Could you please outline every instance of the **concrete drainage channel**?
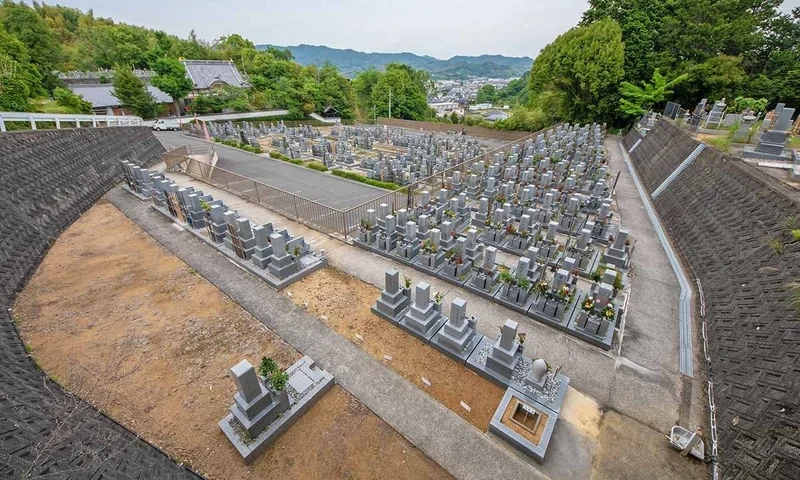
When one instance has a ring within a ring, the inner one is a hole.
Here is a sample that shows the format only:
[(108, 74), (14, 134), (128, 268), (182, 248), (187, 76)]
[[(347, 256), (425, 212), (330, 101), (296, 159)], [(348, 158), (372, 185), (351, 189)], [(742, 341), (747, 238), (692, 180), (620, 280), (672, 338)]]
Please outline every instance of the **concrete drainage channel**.
[(693, 292), (688, 279), (663, 229), (653, 206), (632, 164), (628, 152), (620, 141), (618, 145), (645, 208), (660, 242), (665, 250), (671, 266), (679, 282), (681, 290), (678, 309), (679, 315), (679, 343), (680, 373), (688, 377), (693, 377), (692, 321), (691, 317), (692, 299)]

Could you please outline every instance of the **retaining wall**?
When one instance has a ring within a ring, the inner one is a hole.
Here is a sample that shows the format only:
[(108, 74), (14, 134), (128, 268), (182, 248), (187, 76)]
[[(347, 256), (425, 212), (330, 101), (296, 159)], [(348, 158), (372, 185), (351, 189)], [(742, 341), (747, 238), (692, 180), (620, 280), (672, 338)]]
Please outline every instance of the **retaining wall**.
[(170, 460), (165, 454), (50, 381), (29, 358), (9, 313), (14, 297), (34, 270), (54, 239), (110, 188), (124, 177), (118, 160), (128, 160), (140, 165), (148, 165), (158, 160), (163, 148), (147, 127), (114, 127), (116, 128), (33, 131), (0, 134), (0, 264), (0, 432), (0, 478), (18, 478), (51, 475), (55, 478), (162, 478), (166, 479), (197, 478), (194, 473)]
[[(700, 279), (704, 290), (711, 351), (719, 436), (719, 456), (722, 478), (760, 478), (783, 479), (795, 478), (800, 469), (800, 312), (792, 306), (793, 285), (800, 280), (800, 242), (794, 241), (786, 226), (786, 218), (795, 218), (800, 229), (800, 193), (736, 158), (727, 156), (708, 146), (699, 156), (653, 203), (675, 245), (694, 276)], [(647, 189), (652, 192), (694, 148), (698, 142), (662, 119), (630, 156)], [(783, 246), (770, 245), (771, 240)]]

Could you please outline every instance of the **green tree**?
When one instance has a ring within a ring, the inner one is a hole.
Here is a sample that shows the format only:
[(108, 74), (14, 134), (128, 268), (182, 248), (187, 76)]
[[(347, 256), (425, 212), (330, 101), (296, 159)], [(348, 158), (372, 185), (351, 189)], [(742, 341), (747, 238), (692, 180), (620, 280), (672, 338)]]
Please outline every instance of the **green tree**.
[(356, 105), (361, 114), (362, 118), (372, 118), (373, 111), (372, 96), (372, 90), (380, 78), (382, 73), (374, 69), (368, 69), (359, 73), (352, 82), (352, 87), (354, 94)]
[(20, 79), (13, 76), (4, 76), (0, 75), (0, 110), (5, 111), (13, 111), (22, 112), (31, 110), (28, 100), (30, 92), (28, 85)]
[(555, 92), (558, 100), (557, 115), (560, 119), (577, 122), (610, 121), (616, 117), (619, 95), (619, 85), (624, 75), (624, 49), (621, 29), (615, 21), (606, 18), (585, 26), (576, 27), (561, 35), (543, 49), (534, 63), (530, 76), (530, 90), (533, 95), (540, 95), (546, 92)]
[(54, 97), (58, 105), (68, 108), (71, 113), (88, 114), (92, 114), (92, 104), (70, 90), (65, 88), (58, 87), (54, 91)]
[(683, 103), (688, 105), (700, 98), (707, 98), (711, 100), (719, 100), (723, 98), (731, 99), (743, 93), (748, 79), (742, 65), (743, 61), (742, 57), (736, 57), (720, 55), (711, 58), (699, 64), (692, 66), (688, 71), (689, 79), (675, 88), (677, 98)]
[(495, 86), (490, 84), (486, 84), (481, 87), (478, 91), (476, 96), (475, 103), (486, 103), (493, 104), (497, 97), (497, 90)]
[(689, 78), (689, 74), (687, 73), (680, 75), (669, 81), (656, 69), (650, 82), (642, 82), (641, 86), (628, 82), (622, 82), (620, 89), (621, 96), (620, 103), (620, 109), (623, 114), (634, 116), (639, 116), (647, 112), (655, 105), (663, 101), (670, 95), (674, 93), (673, 88)]
[(5, 30), (16, 37), (26, 48), (30, 56), (30, 61), (41, 75), (41, 82), (31, 94), (35, 94), (43, 91), (52, 92), (56, 86), (61, 85), (54, 73), (60, 67), (62, 59), (62, 49), (56, 38), (42, 17), (32, 8), (21, 2), (17, 4), (10, 0), (3, 0), (0, 20)]
[(117, 66), (114, 70), (114, 74), (112, 94), (118, 99), (123, 107), (128, 108), (136, 114), (144, 118), (153, 118), (157, 112), (157, 105), (154, 98), (147, 89), (143, 81), (137, 77), (129, 67), (123, 66)]
[[(376, 116), (390, 116), (394, 118), (399, 118), (415, 120), (424, 120), (432, 117), (427, 102), (427, 93), (431, 83), (429, 74), (415, 70), (407, 65), (395, 63), (391, 63), (385, 66), (385, 72), (378, 72), (371, 70), (361, 73), (354, 81), (356, 98), (358, 98), (367, 114), (372, 113), (370, 106), (374, 107)], [(369, 99), (364, 98), (369, 91)]]
[(152, 84), (172, 97), (176, 114), (181, 114), (179, 103), (193, 89), (193, 83), (187, 75), (186, 68), (179, 60), (166, 57), (162, 57), (150, 65), (155, 74), (152, 78)]

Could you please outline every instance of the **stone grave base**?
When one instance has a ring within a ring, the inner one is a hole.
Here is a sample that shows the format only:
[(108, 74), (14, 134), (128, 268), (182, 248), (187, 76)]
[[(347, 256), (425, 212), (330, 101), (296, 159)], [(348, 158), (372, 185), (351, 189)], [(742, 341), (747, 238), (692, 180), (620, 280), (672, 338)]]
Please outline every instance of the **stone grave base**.
[(375, 252), (385, 257), (403, 264), (407, 266), (413, 267), (415, 262), (419, 257), (419, 255), (410, 259), (405, 258), (398, 254), (396, 249), (389, 254), (385, 254), (388, 252), (383, 251)]
[(591, 274), (596, 270), (599, 265), (600, 253), (594, 249), (592, 249), (592, 253), (590, 254), (590, 258), (585, 267), (576, 269), (578, 270), (578, 275), (585, 278), (590, 278)]
[(431, 327), (426, 333), (422, 333), (409, 326), (404, 317), (396, 324), (405, 331), (426, 344), (430, 343), (432, 337), (438, 333), (438, 332), (449, 319), (443, 315), (440, 315), (440, 317)]
[(610, 325), (604, 337), (584, 331), (580, 328), (579, 328), (577, 323), (579, 315), (575, 315), (572, 315), (566, 327), (567, 333), (601, 348), (606, 351), (611, 350), (614, 332), (614, 327)]
[(436, 277), (439, 272), (443, 270), (446, 262), (443, 261), (439, 266), (432, 269), (421, 263), (423, 258), (421, 254), (417, 258), (417, 259), (412, 266), (416, 269), (432, 276)]
[(531, 307), (533, 303), (534, 295), (529, 293), (526, 299), (524, 304), (520, 304), (512, 301), (508, 299), (503, 295), (502, 288), (502, 282), (498, 282), (501, 284), (501, 288), (497, 290), (496, 294), (494, 296), (494, 300), (495, 302), (520, 313), (526, 315)]
[[(546, 454), (559, 414), (531, 399), (512, 388), (508, 388), (505, 393), (489, 425), (489, 431), (501, 438), (517, 449), (540, 463), (544, 462)], [(527, 430), (511, 419), (513, 418), (522, 418), (513, 416), (513, 410), (519, 403), (541, 415), (537, 429), (532, 432)]]
[(373, 304), (370, 308), (372, 313), (386, 320), (395, 325), (403, 318), (408, 310), (408, 306), (401, 311), (398, 316), (394, 318), (390, 316), (385, 314), (377, 309), (376, 304)]
[(476, 294), (489, 300), (493, 300), (495, 295), (499, 292), (502, 287), (502, 283), (498, 279), (495, 284), (492, 290), (485, 290), (474, 286), (471, 282), (475, 272), (472, 272), (461, 286), (471, 292)]
[(462, 287), (466, 281), (470, 279), (473, 273), (471, 268), (460, 278), (455, 278), (451, 276), (446, 274), (444, 267), (437, 272), (436, 276), (458, 287)]
[(122, 189), (133, 195), (139, 199), (140, 201), (147, 202), (151, 202), (153, 201), (151, 197), (147, 197), (130, 188), (127, 184), (123, 182), (121, 185)]
[(315, 365), (314, 361), (309, 356), (305, 356), (286, 370), (289, 380), (287, 387), (290, 401), (290, 408), (275, 420), (257, 437), (253, 439), (245, 439), (241, 437), (238, 431), (231, 423), (234, 417), (231, 412), (217, 424), (226, 436), (243, 457), (245, 464), (250, 464), (270, 446), (276, 439), (292, 425), (326, 393), (334, 384), (334, 380), (331, 374)]
[[(466, 366), (481, 376), (503, 387), (508, 387), (512, 381), (511, 376), (507, 377), (491, 369), (486, 367), (486, 359), (492, 346), (493, 346), (496, 340), (488, 337), (483, 337), (466, 361)], [(524, 356), (519, 362), (521, 363), (526, 360)]]
[(169, 212), (163, 208), (152, 205), (151, 208), (165, 216), (202, 241), (234, 261), (241, 267), (258, 277), (277, 290), (282, 290), (297, 281), (301, 280), (315, 271), (325, 267), (328, 263), (327, 257), (320, 257), (315, 254), (309, 255), (305, 255), (300, 258), (300, 269), (295, 273), (290, 275), (283, 279), (280, 279), (271, 275), (268, 270), (263, 270), (256, 268), (252, 261), (239, 258), (233, 251), (227, 248), (222, 244), (215, 243), (210, 238), (205, 235), (205, 229), (193, 229), (184, 224), (178, 223), (176, 218), (169, 214)]
[(563, 316), (557, 317), (548, 315), (536, 309), (536, 303), (534, 302), (527, 313), (527, 316), (547, 325), (563, 331), (567, 329), (567, 326), (573, 318), (577, 317), (576, 305), (580, 305), (583, 299), (584, 295), (580, 293), (575, 296), (575, 301), (563, 307)]
[(371, 245), (363, 242), (357, 237), (352, 239), (352, 244), (369, 251), (373, 251), (374, 247)]
[(484, 336), (476, 332), (471, 340), (461, 352), (456, 352), (444, 345), (439, 343), (438, 338), (438, 334), (433, 336), (430, 341), (430, 345), (439, 351), (462, 365), (465, 364), (469, 357), (482, 340)]
[(742, 154), (742, 158), (749, 159), (776, 160), (776, 161), (793, 162), (795, 159), (794, 149), (786, 148), (779, 154), (774, 154), (756, 151), (756, 147), (752, 146), (745, 146)]

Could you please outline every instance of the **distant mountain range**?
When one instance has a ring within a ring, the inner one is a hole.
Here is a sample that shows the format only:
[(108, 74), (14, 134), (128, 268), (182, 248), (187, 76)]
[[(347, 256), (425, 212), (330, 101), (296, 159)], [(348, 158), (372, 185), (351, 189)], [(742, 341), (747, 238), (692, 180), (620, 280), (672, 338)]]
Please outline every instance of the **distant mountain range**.
[(387, 64), (393, 62), (404, 63), (416, 69), (427, 69), (435, 79), (465, 79), (471, 77), (507, 78), (518, 77), (531, 68), (533, 59), (529, 57), (509, 57), (501, 55), (455, 56), (445, 61), (429, 56), (422, 56), (407, 52), (399, 53), (368, 53), (347, 49), (337, 49), (324, 46), (305, 45), (289, 46), (280, 46), (263, 44), (255, 47), (264, 50), (271, 46), (277, 48), (290, 50), (297, 62), (303, 65), (320, 64), (328, 61), (335, 65), (347, 76), (355, 76), (358, 72), (371, 68), (381, 69)]

